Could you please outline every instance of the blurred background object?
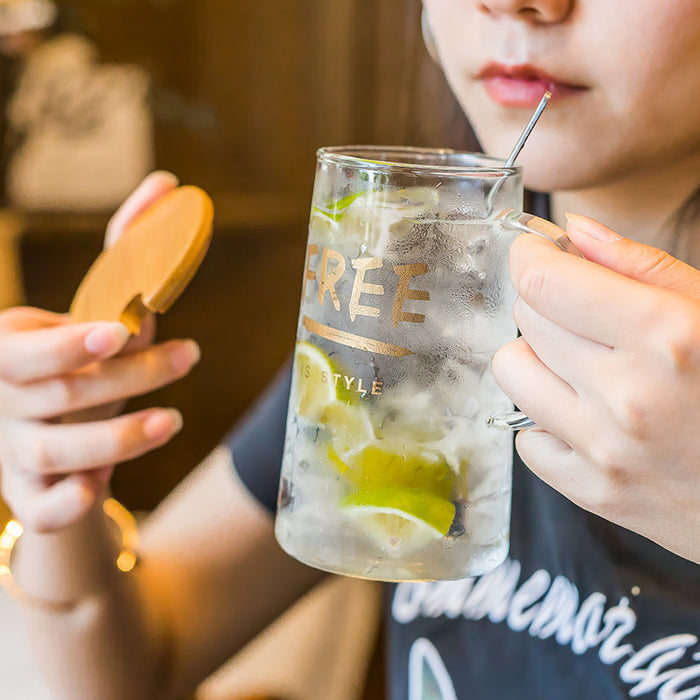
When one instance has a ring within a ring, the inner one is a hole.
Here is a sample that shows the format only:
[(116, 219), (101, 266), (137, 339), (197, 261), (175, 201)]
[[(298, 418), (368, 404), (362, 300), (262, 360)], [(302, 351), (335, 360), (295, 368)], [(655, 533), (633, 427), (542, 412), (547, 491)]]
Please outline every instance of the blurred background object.
[(58, 8), (52, 0), (1, 0), (0, 5), (0, 33), (8, 41), (15, 41), (25, 33), (44, 30), (53, 25), (57, 18)]
[(0, 212), (0, 310), (6, 308), (22, 304), (24, 300), (24, 292), (21, 274), (21, 264), (19, 250), (21, 236), (24, 230), (24, 226), (22, 218), (8, 208), (2, 208)]
[(370, 689), (365, 682), (377, 640), (381, 606), (381, 587), (370, 582), (348, 578), (330, 577), (283, 615), (262, 635), (202, 684), (197, 694), (198, 700), (386, 700), (381, 678)]
[(18, 81), (8, 106), (8, 133), (16, 142), (6, 171), (8, 204), (25, 210), (42, 211), (105, 211), (115, 208), (153, 168), (153, 136), (148, 94), (148, 79), (144, 70), (135, 66), (99, 63), (96, 46), (82, 35), (60, 34), (38, 44), (25, 55)]
[[(61, 312), (66, 311), (78, 283), (101, 248), (105, 225), (118, 203), (151, 167), (173, 170), (185, 184), (198, 184), (213, 196), (216, 208), (215, 232), (209, 255), (187, 292), (159, 323), (159, 337), (195, 337), (203, 349), (203, 361), (189, 379), (131, 403), (130, 410), (152, 405), (175, 406), (183, 411), (186, 427), (169, 446), (116, 470), (114, 494), (132, 510), (149, 510), (212, 449), (288, 358), (294, 344), (307, 221), (317, 147), (352, 143), (382, 143), (475, 148), (476, 143), (437, 66), (428, 58), (420, 34), (420, 0), (62, 0), (0, 0), (0, 308), (23, 302)], [(20, 697), (36, 700), (45, 696), (25, 691)]]
[(8, 102), (15, 89), (14, 57), (26, 55), (41, 42), (42, 33), (52, 27), (58, 17), (58, 10), (55, 4), (49, 0), (1, 0), (0, 8), (0, 142), (3, 147), (0, 159), (0, 203), (3, 207), (0, 217), (0, 309), (20, 304), (24, 301), (18, 245), (23, 226), (21, 218), (6, 209), (5, 189), (8, 152)]

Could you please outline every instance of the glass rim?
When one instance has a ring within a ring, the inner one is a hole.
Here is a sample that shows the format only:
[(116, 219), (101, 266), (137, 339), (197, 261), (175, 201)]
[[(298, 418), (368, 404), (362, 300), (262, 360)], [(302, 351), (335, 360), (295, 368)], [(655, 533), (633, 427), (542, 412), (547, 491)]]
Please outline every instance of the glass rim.
[[(509, 167), (505, 166), (505, 159), (489, 156), (482, 153), (444, 148), (402, 146), (360, 145), (323, 147), (317, 150), (317, 161), (321, 163), (337, 165), (365, 170), (405, 172), (413, 172), (424, 175), (441, 175), (454, 177), (465, 176), (492, 177), (504, 177), (522, 174), (522, 167), (517, 165)], [(429, 162), (417, 162), (421, 156), (448, 159), (452, 159), (453, 163)], [(395, 154), (396, 159), (372, 158), (372, 155), (381, 156)], [(407, 161), (399, 160), (400, 154), (407, 156)], [(460, 158), (466, 162), (459, 163)]]

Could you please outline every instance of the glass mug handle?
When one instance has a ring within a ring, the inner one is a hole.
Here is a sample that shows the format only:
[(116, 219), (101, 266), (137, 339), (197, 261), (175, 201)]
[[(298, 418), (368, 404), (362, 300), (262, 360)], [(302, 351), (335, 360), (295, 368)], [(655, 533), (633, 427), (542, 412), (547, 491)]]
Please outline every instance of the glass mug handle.
[[(547, 239), (553, 243), (564, 252), (583, 257), (581, 253), (568, 238), (563, 230), (552, 222), (530, 214), (518, 212), (514, 210), (505, 210), (497, 218), (505, 229), (516, 230), (521, 232), (534, 234)], [(487, 420), (488, 425), (500, 429), (516, 431), (530, 428), (536, 425), (526, 414), (518, 411), (507, 411), (503, 410), (493, 414)]]

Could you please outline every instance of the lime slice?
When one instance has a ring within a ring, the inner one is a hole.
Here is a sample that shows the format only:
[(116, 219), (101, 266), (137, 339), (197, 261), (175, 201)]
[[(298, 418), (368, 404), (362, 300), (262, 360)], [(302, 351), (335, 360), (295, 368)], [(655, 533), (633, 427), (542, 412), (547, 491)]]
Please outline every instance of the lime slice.
[(445, 499), (449, 497), (453, 489), (454, 475), (448, 464), (436, 453), (413, 451), (405, 445), (385, 445), (375, 441), (349, 459), (348, 464), (359, 488), (364, 489), (402, 488), (423, 491)]
[(358, 191), (347, 195), (335, 201), (331, 201), (324, 207), (313, 206), (313, 211), (324, 216), (333, 221), (337, 222), (341, 220), (346, 209), (359, 197), (367, 193), (364, 191)]
[(340, 401), (336, 401), (327, 406), (321, 418), (321, 422), (331, 433), (331, 445), (337, 457), (347, 463), (354, 459), (356, 455), (364, 449), (372, 442), (376, 440), (375, 433), (366, 408), (361, 405), (353, 405)]
[(433, 494), (411, 489), (389, 488), (355, 492), (343, 502), (343, 513), (357, 525), (384, 551), (395, 557), (405, 555), (445, 536), (451, 527), (455, 514), (455, 505), (448, 500)]
[(328, 406), (337, 400), (334, 378), (334, 369), (328, 357), (316, 346), (306, 341), (299, 341), (296, 346), (294, 369), (294, 378), (295, 394), (293, 404), (299, 416), (311, 422), (318, 422)]

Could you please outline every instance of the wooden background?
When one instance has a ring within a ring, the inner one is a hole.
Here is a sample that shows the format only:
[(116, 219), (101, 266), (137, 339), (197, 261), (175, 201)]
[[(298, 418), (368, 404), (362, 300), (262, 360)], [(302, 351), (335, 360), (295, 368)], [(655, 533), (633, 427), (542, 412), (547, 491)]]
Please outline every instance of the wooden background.
[[(159, 338), (195, 337), (203, 348), (203, 361), (189, 379), (131, 403), (132, 410), (150, 405), (177, 406), (185, 416), (185, 430), (165, 449), (119, 468), (114, 481), (115, 494), (131, 508), (151, 508), (216, 444), (284, 362), (293, 349), (315, 151), (319, 146), (347, 143), (374, 143), (474, 147), (473, 139), (438, 70), (427, 56), (420, 37), (420, 4), (418, 0), (66, 0), (66, 26), (79, 29), (96, 42), (105, 61), (136, 63), (146, 69), (152, 80), (151, 102), (156, 121), (156, 166), (176, 172), (184, 183), (196, 183), (212, 193), (217, 207), (216, 228), (211, 251), (189, 290), (159, 325)], [(51, 215), (32, 215), (20, 249), (28, 303), (60, 311), (66, 310), (75, 287), (101, 246), (102, 230), (109, 215)], [(262, 276), (275, 284), (261, 284)]]

